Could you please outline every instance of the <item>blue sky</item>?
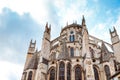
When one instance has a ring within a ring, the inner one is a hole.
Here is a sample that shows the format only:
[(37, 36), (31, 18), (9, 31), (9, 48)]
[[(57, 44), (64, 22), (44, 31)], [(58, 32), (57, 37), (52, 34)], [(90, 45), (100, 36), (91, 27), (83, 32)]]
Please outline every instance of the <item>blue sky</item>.
[(86, 20), (87, 27), (90, 34), (101, 39), (110, 43), (110, 40), (109, 29), (113, 30), (113, 26), (115, 26), (119, 35), (120, 35), (120, 0), (70, 0), (0, 0), (0, 52), (1, 50), (0, 56), (0, 70), (2, 73), (0, 76), (1, 80), (20, 80), (23, 69), (23, 68), (25, 61), (26, 55), (28, 48), (30, 40), (32, 39), (37, 41), (37, 46), (38, 50), (40, 50), (42, 38), (44, 30), (44, 27), (47, 21), (51, 25), (52, 29), (52, 33), (51, 34), (52, 38), (50, 39), (53, 39), (58, 36), (61, 30), (66, 24), (66, 23), (70, 24), (76, 21), (77, 21), (78, 24), (81, 24), (82, 15), (84, 15)]

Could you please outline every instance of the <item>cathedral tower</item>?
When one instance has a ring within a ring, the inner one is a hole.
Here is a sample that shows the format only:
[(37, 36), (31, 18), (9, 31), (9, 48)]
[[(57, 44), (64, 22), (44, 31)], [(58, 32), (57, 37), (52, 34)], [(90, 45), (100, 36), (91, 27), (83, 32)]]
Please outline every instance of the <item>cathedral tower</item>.
[(31, 39), (30, 43), (27, 54), (26, 60), (24, 68), (25, 70), (27, 66), (33, 55), (35, 51), (36, 43), (36, 41), (34, 42), (33, 43)]
[(36, 72), (36, 75), (35, 80), (46, 80), (47, 73), (48, 67), (48, 63), (50, 52), (50, 38), (51, 28), (51, 24), (48, 28), (48, 23), (46, 23), (45, 29), (43, 37), (41, 50), (40, 53), (39, 62), (38, 67), (39, 67)]
[(114, 55), (117, 59), (117, 61), (120, 61), (120, 40), (116, 30), (114, 26), (114, 30), (112, 32), (110, 29), (111, 40), (114, 52)]
[(41, 56), (47, 59), (49, 59), (50, 49), (50, 39), (51, 35), (50, 37), (51, 30), (51, 26), (50, 24), (48, 28), (48, 23), (46, 23), (45, 29), (42, 42), (41, 52)]

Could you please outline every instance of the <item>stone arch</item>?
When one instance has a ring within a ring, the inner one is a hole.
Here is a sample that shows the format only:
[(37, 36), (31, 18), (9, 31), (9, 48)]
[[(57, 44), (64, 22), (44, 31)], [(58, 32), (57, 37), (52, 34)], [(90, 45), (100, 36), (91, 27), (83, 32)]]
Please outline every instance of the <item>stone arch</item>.
[(75, 80), (84, 80), (84, 76), (82, 67), (78, 64), (74, 66), (74, 76)]
[(32, 80), (33, 72), (31, 70), (28, 75), (28, 79), (26, 80)]
[(99, 67), (95, 65), (93, 65), (94, 76), (95, 80), (100, 80), (100, 76)]
[(56, 70), (54, 66), (50, 67), (47, 73), (48, 75), (48, 80), (56, 80)]
[(107, 65), (105, 65), (104, 68), (105, 72), (106, 80), (111, 80), (109, 79), (111, 75), (110, 71), (110, 67)]
[(59, 64), (59, 80), (65, 80), (65, 64), (62, 60)]

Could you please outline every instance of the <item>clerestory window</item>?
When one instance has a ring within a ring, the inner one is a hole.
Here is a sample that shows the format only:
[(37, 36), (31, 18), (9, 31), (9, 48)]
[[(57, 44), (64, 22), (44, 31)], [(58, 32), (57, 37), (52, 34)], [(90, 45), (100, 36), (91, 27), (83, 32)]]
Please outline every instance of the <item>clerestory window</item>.
[(69, 38), (70, 42), (73, 42), (75, 39), (73, 30), (72, 32), (71, 30)]
[(72, 46), (70, 49), (70, 56), (73, 57), (74, 57), (74, 48)]

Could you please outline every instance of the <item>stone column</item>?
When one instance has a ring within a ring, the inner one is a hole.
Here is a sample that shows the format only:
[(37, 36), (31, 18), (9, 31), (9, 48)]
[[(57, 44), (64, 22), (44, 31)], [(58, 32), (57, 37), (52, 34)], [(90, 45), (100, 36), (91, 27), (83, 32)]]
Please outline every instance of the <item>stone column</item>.
[(67, 62), (65, 62), (65, 74), (64, 72), (65, 76), (65, 80), (67, 80)]
[(57, 80), (59, 80), (59, 62), (57, 62)]
[(75, 75), (74, 70), (74, 65), (71, 64), (71, 80), (75, 80), (75, 78), (74, 73)]

